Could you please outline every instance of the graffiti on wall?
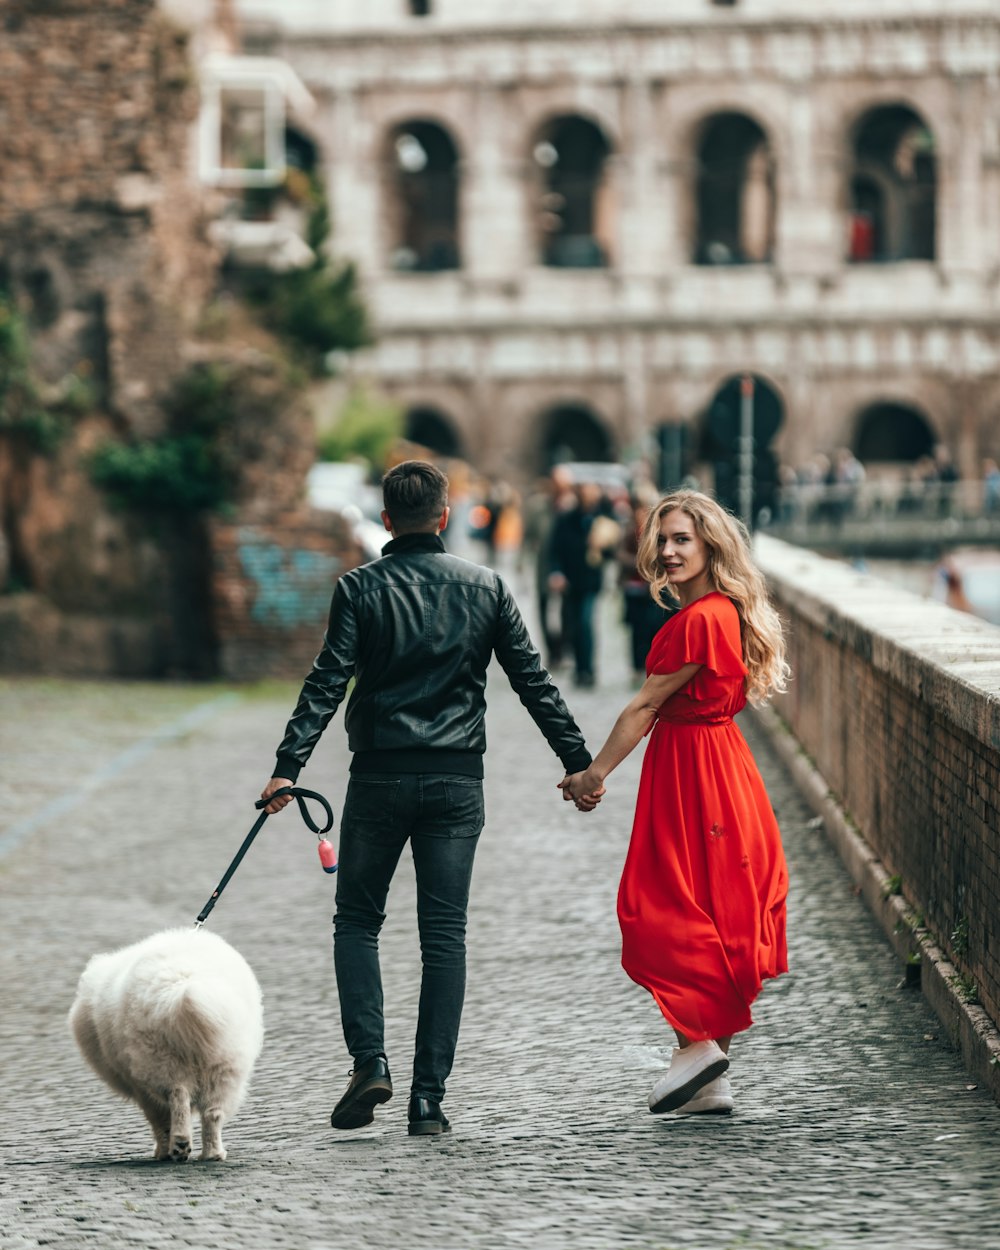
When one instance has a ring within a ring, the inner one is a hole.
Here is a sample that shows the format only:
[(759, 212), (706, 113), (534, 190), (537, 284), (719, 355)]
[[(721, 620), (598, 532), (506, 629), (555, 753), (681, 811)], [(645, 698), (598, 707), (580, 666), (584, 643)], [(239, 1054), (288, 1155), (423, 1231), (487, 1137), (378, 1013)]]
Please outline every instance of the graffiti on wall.
[(288, 630), (317, 625), (325, 621), (334, 584), (343, 567), (343, 561), (332, 553), (310, 548), (283, 546), (252, 527), (243, 527), (240, 532), (237, 553), (242, 571), (251, 584), (250, 617), (258, 626)]

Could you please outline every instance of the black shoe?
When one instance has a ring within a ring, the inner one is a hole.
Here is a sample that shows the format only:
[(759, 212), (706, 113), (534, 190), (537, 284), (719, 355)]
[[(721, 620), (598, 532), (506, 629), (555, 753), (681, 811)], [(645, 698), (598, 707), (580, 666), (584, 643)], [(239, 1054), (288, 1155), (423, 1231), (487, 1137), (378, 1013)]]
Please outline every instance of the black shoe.
[(349, 1086), (331, 1114), (331, 1126), (338, 1129), (354, 1129), (370, 1124), (374, 1119), (373, 1107), (388, 1101), (392, 1096), (392, 1084), (386, 1058), (378, 1054), (352, 1071)]
[(420, 1097), (411, 1097), (408, 1109), (408, 1135), (438, 1135), (450, 1131), (450, 1125), (443, 1113), (439, 1103)]

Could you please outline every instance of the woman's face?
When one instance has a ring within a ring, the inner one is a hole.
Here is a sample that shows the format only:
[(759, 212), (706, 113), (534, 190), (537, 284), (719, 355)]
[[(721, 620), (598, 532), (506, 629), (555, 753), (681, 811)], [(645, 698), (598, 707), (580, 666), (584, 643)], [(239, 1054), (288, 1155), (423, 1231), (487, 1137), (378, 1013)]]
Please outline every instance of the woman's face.
[(710, 584), (708, 571), (709, 549), (697, 532), (692, 518), (680, 509), (674, 509), (661, 518), (657, 542), (658, 558), (671, 586), (678, 590), (682, 588), (690, 590), (699, 589)]

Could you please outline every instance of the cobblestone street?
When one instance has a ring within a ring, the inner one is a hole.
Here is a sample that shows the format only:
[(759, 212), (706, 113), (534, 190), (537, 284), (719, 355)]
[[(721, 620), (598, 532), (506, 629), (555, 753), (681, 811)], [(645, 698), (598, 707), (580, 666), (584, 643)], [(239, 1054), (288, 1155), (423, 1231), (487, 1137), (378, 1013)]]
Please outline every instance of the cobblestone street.
[[(369, 1129), (337, 1134), (328, 1120), (350, 1070), (340, 1030), (329, 939), (334, 889), (293, 806), (268, 823), (208, 922), (248, 958), (264, 988), (267, 1037), (247, 1102), (225, 1132), (226, 1164), (154, 1165), (151, 1136), (138, 1109), (118, 1102), (81, 1062), (64, 1024), (86, 958), (195, 917), (247, 832), (297, 687), (215, 688), (6, 680), (0, 686), (3, 1095), (0, 1243), (4, 1250), (188, 1246), (212, 1250), (354, 1250), (432, 1245), (447, 1250), (609, 1250), (630, 1246), (661, 1250), (809, 1250), (861, 1246), (879, 1250), (992, 1250), (1000, 1245), (1000, 1109), (968, 1079), (920, 993), (902, 986), (902, 971), (791, 783), (746, 715), (741, 717), (779, 817), (791, 869), (790, 975), (766, 987), (755, 1009), (757, 1025), (733, 1045), (734, 1116), (686, 1119), (650, 1116), (645, 1098), (672, 1045), (654, 1002), (621, 972), (614, 896), (629, 834), (641, 749), (616, 772), (600, 810), (584, 817), (557, 795), (560, 766), (497, 671), (490, 684), (487, 814), (471, 899), (469, 990), (459, 1051), (445, 1104), (454, 1132), (437, 1140), (406, 1136), (406, 1099), (419, 984), (412, 864), (403, 856), (382, 944), (389, 1059), (398, 1092)], [(624, 637), (606, 604), (599, 689), (565, 694), (595, 750), (628, 695)], [(341, 809), (349, 757), (339, 714), (301, 779)]]

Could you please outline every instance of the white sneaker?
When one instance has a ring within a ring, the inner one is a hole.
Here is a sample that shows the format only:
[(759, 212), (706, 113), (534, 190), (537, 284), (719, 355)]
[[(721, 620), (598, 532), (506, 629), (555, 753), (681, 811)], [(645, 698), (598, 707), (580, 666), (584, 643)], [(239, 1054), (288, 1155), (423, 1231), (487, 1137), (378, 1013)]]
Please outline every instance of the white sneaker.
[(701, 1114), (728, 1114), (732, 1112), (734, 1105), (732, 1088), (727, 1076), (723, 1075), (716, 1078), (701, 1088), (693, 1098), (686, 1103), (676, 1108), (675, 1115)]
[(694, 1043), (685, 1048), (673, 1050), (668, 1070), (653, 1087), (648, 1099), (650, 1112), (658, 1114), (673, 1110), (690, 1101), (696, 1093), (728, 1069), (729, 1059), (713, 1039)]

